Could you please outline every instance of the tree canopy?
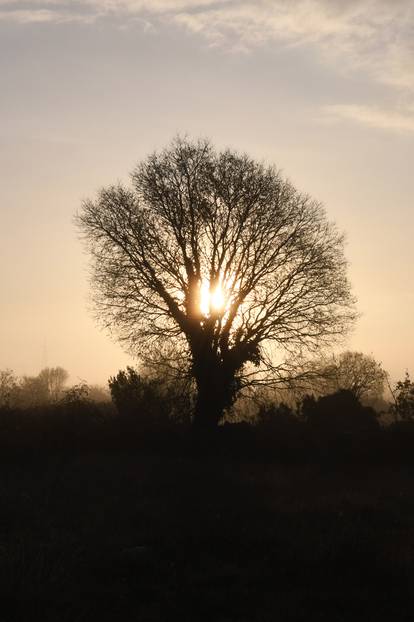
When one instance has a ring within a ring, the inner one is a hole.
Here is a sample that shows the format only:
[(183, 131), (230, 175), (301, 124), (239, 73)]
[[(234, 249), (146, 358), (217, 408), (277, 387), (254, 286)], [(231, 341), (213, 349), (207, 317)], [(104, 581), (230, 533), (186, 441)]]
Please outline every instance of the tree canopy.
[(132, 173), (130, 186), (113, 185), (101, 190), (96, 199), (85, 201), (77, 219), (93, 259), (92, 283), (98, 317), (131, 352), (141, 358), (164, 349), (177, 353), (166, 358), (172, 365), (175, 356), (186, 362), (197, 387), (196, 421), (216, 425), (241, 387), (251, 382), (279, 379), (286, 373), (286, 356), (316, 350), (345, 334), (355, 317), (354, 302), (347, 277), (342, 235), (328, 219), (321, 204), (298, 190), (275, 169), (231, 150), (216, 151), (209, 141), (176, 138), (165, 150), (152, 154), (138, 165)]
[(365, 399), (369, 399), (382, 398), (387, 377), (387, 374), (382, 367), (381, 363), (377, 362), (373, 356), (365, 354), (361, 352), (349, 351), (345, 351), (337, 355), (333, 355), (327, 359), (322, 359), (318, 364), (321, 370), (320, 379), (315, 382), (315, 387), (316, 391), (322, 394), (333, 393), (342, 390), (346, 390), (352, 393), (358, 400)]

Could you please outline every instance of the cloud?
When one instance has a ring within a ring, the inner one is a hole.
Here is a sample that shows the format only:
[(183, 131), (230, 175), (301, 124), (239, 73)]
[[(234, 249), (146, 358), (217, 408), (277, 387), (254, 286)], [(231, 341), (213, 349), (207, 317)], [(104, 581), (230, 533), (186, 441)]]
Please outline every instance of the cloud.
[(414, 2), (410, 0), (70, 0), (0, 0), (0, 18), (22, 23), (32, 22), (53, 21), (59, 22), (72, 20), (90, 22), (103, 18), (114, 17), (126, 20), (132, 16), (143, 17), (173, 22), (221, 46), (249, 50), (257, 46), (276, 41), (291, 45), (312, 45), (318, 48), (325, 60), (340, 58), (343, 66), (350, 68), (363, 68), (377, 81), (414, 90)]
[[(331, 64), (342, 72), (360, 71), (369, 79), (411, 99), (414, 95), (414, 0), (26, 0), (0, 0), (0, 20), (8, 20), (23, 24), (38, 22), (74, 22), (93, 23), (101, 19), (115, 19), (126, 27), (134, 19), (144, 20), (149, 27), (161, 23), (174, 24), (204, 39), (208, 44), (231, 50), (249, 52), (259, 46), (274, 44), (314, 49), (323, 63)], [(379, 128), (380, 112), (371, 109), (371, 117), (363, 106), (344, 106), (337, 106), (336, 116), (352, 118)], [(403, 125), (404, 114), (397, 111), (389, 124)]]
[(296, 46), (312, 46), (318, 51), (325, 62), (340, 62), (343, 69), (352, 70), (358, 69), (367, 72), (375, 81), (390, 85), (414, 89), (414, 3), (410, 0), (339, 0), (256, 0), (252, 2), (232, 2), (200, 11), (180, 11), (174, 16), (174, 20), (189, 29), (223, 45), (234, 45), (248, 50), (274, 41)]
[(215, 2), (211, 0), (25, 0), (0, 0), (0, 10), (1, 18), (13, 21), (20, 21), (19, 14), (33, 15), (33, 20), (37, 22), (36, 13), (41, 13), (45, 10), (49, 10), (56, 21), (60, 21), (63, 14), (66, 19), (83, 17), (87, 20), (108, 16), (126, 17), (133, 15), (139, 16), (143, 13), (158, 15), (166, 14), (173, 15), (181, 11), (193, 10), (226, 3), (232, 0), (219, 0)]
[(371, 106), (355, 105), (332, 105), (324, 107), (324, 112), (333, 119), (349, 120), (370, 127), (386, 130), (395, 130), (405, 132), (414, 132), (414, 110), (409, 108), (405, 109), (401, 111), (389, 109), (384, 109)]

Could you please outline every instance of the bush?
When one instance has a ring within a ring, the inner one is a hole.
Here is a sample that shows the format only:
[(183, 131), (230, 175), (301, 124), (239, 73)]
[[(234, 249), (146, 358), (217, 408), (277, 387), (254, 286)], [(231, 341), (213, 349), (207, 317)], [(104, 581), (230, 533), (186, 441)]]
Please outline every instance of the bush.
[(115, 377), (111, 377), (108, 382), (112, 399), (120, 415), (130, 418), (139, 418), (140, 422), (149, 425), (159, 423), (168, 419), (168, 411), (159, 381), (155, 379), (142, 378), (132, 367), (127, 367), (126, 371), (121, 370)]
[(266, 434), (273, 438), (282, 437), (288, 437), (295, 433), (301, 421), (296, 412), (289, 406), (282, 402), (278, 404), (272, 404), (262, 405), (259, 410), (257, 418), (257, 426), (264, 430)]
[(395, 404), (393, 407), (393, 411), (402, 421), (414, 421), (414, 382), (412, 382), (407, 371), (404, 381), (399, 381), (396, 385), (394, 396), (395, 400)]
[(6, 410), (10, 408), (15, 400), (16, 392), (18, 388), (18, 380), (13, 371), (9, 369), (4, 370), (0, 370), (0, 410)]
[(319, 432), (325, 432), (329, 434), (356, 434), (373, 431), (379, 429), (379, 424), (377, 416), (375, 412), (372, 408), (363, 406), (355, 395), (350, 390), (340, 390), (338, 392), (315, 399), (313, 396), (306, 396), (302, 402), (301, 413), (309, 425), (315, 430)]
[(279, 460), (296, 460), (300, 455), (301, 459), (304, 455), (304, 446), (306, 443), (306, 431), (303, 421), (291, 407), (282, 402), (264, 405), (260, 407), (256, 423), (256, 437), (258, 446), (263, 454)]

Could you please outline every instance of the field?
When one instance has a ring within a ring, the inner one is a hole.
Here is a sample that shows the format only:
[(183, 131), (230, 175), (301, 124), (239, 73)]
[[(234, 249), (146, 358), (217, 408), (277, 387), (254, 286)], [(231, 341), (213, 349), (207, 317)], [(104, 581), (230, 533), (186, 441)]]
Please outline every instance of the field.
[(148, 621), (180, 620), (213, 622), (295, 620), (351, 621), (360, 620), (412, 620), (414, 600), (411, 578), (414, 570), (414, 466), (316, 461), (311, 465), (245, 459), (207, 451), (167, 452), (140, 449), (15, 454), (3, 458), (1, 469), (0, 562), (1, 621)]

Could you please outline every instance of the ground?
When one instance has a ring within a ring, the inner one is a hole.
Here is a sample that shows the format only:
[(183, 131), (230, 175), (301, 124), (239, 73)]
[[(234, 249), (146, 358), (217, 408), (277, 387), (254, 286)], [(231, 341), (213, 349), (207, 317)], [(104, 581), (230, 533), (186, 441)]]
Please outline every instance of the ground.
[(323, 621), (412, 620), (414, 597), (411, 590), (411, 577), (414, 570), (414, 468), (404, 466), (290, 465), (204, 455), (169, 456), (139, 451), (14, 457), (3, 460), (1, 471), (0, 560), (1, 622), (41, 620), (47, 621), (180, 621), (248, 622), (318, 620)]

